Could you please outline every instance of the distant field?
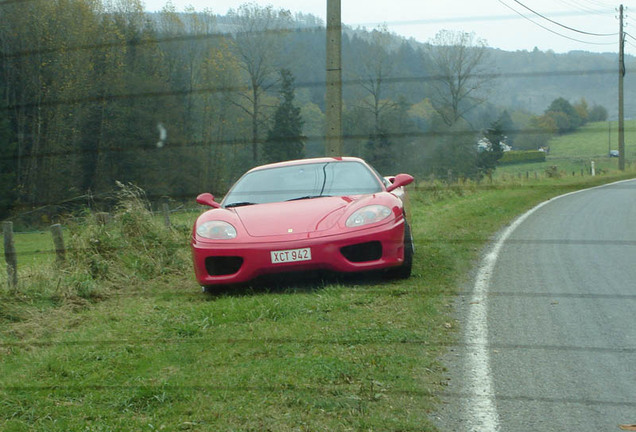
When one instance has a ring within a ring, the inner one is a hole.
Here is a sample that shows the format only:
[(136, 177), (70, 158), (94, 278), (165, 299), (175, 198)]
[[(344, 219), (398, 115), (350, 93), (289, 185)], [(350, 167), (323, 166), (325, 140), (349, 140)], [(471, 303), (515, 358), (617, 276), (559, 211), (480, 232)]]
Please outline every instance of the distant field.
[[(18, 232), (14, 234), (14, 242), (18, 258), (18, 262), (19, 266), (32, 266), (44, 263), (53, 262), (55, 259), (55, 252), (53, 241), (50, 232), (44, 231), (38, 231), (36, 232), (28, 232), (24, 233)], [(0, 268), (3, 272), (6, 266), (3, 254), (0, 263)]]
[[(609, 150), (618, 150), (618, 122), (595, 122), (585, 126), (575, 133), (566, 135), (560, 136), (551, 140), (549, 144), (551, 149), (550, 158), (605, 158), (609, 159)], [(628, 160), (633, 160), (636, 156), (636, 121), (632, 120), (625, 122), (625, 139), (626, 155)]]
[[(594, 161), (595, 167), (597, 173), (618, 171), (618, 158), (609, 158), (609, 150), (618, 150), (618, 122), (597, 122), (588, 124), (575, 133), (557, 137), (549, 141), (550, 152), (545, 162), (502, 166), (498, 167), (495, 174), (495, 179), (500, 179), (512, 176), (525, 178), (527, 176), (532, 179), (543, 176), (548, 167), (557, 166), (562, 175), (574, 176), (589, 175), (591, 170), (591, 162)], [(634, 164), (636, 157), (636, 120), (625, 121), (626, 170), (635, 169)]]

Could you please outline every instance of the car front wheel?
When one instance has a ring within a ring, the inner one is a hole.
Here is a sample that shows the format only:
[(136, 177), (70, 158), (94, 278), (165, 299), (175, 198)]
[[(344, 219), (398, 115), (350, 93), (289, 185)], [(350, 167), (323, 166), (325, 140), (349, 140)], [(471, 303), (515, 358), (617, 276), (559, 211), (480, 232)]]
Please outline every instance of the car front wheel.
[(410, 277), (412, 271), (412, 267), (414, 251), (414, 243), (410, 227), (407, 221), (405, 219), (404, 234), (404, 261), (402, 265), (398, 267), (389, 269), (387, 272), (388, 277), (394, 279), (406, 279)]

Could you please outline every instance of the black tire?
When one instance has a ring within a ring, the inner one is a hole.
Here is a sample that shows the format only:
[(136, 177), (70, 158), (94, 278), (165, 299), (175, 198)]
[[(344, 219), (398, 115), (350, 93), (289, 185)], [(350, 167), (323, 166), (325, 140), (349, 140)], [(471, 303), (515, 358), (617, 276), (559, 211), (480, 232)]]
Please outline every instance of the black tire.
[(389, 269), (386, 274), (392, 279), (406, 279), (410, 277), (412, 271), (412, 267), (414, 251), (414, 244), (412, 235), (410, 227), (407, 221), (405, 219), (404, 232), (404, 261), (402, 265), (398, 267)]

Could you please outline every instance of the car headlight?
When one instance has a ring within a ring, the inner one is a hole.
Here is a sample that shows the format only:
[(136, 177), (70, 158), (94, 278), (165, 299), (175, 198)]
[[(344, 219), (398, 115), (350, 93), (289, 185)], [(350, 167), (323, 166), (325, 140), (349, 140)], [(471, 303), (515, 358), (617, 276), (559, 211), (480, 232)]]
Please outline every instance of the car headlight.
[(362, 208), (353, 213), (346, 221), (346, 227), (357, 227), (378, 222), (384, 220), (392, 214), (392, 210), (387, 207), (379, 205), (371, 205)]
[(219, 240), (225, 240), (234, 239), (237, 235), (236, 229), (230, 224), (226, 222), (222, 221), (209, 221), (201, 224), (197, 226), (196, 231), (197, 235), (208, 239)]

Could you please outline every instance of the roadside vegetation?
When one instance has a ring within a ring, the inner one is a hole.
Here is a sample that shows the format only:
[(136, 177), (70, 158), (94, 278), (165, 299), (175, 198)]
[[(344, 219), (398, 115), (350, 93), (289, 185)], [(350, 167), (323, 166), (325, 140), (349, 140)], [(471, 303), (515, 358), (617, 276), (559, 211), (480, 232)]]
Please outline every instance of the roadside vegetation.
[[(635, 176), (632, 164), (625, 174), (609, 169), (594, 177), (564, 173), (557, 177), (524, 177), (501, 171), (490, 184), (421, 182), (411, 190), (413, 225), (416, 248), (413, 277), (405, 281), (387, 281), (376, 275), (339, 279), (334, 278), (258, 282), (252, 286), (201, 294), (192, 275), (187, 241), (196, 211), (174, 215), (171, 229), (151, 212), (141, 190), (129, 185), (120, 187), (117, 207), (106, 225), (92, 213), (83, 214), (65, 230), (68, 247), (67, 264), (57, 265), (43, 234), (27, 235), (26, 250), (39, 251), (21, 267), (19, 289), (8, 292), (4, 267), (0, 281), (0, 429), (8, 431), (133, 430), (313, 430), (437, 430), (429, 417), (445, 392), (446, 374), (440, 356), (457, 341), (459, 325), (453, 318), (453, 302), (463, 294), (474, 261), (493, 234), (520, 213), (545, 199), (573, 190)], [(553, 144), (552, 164), (561, 151), (560, 144)]]

